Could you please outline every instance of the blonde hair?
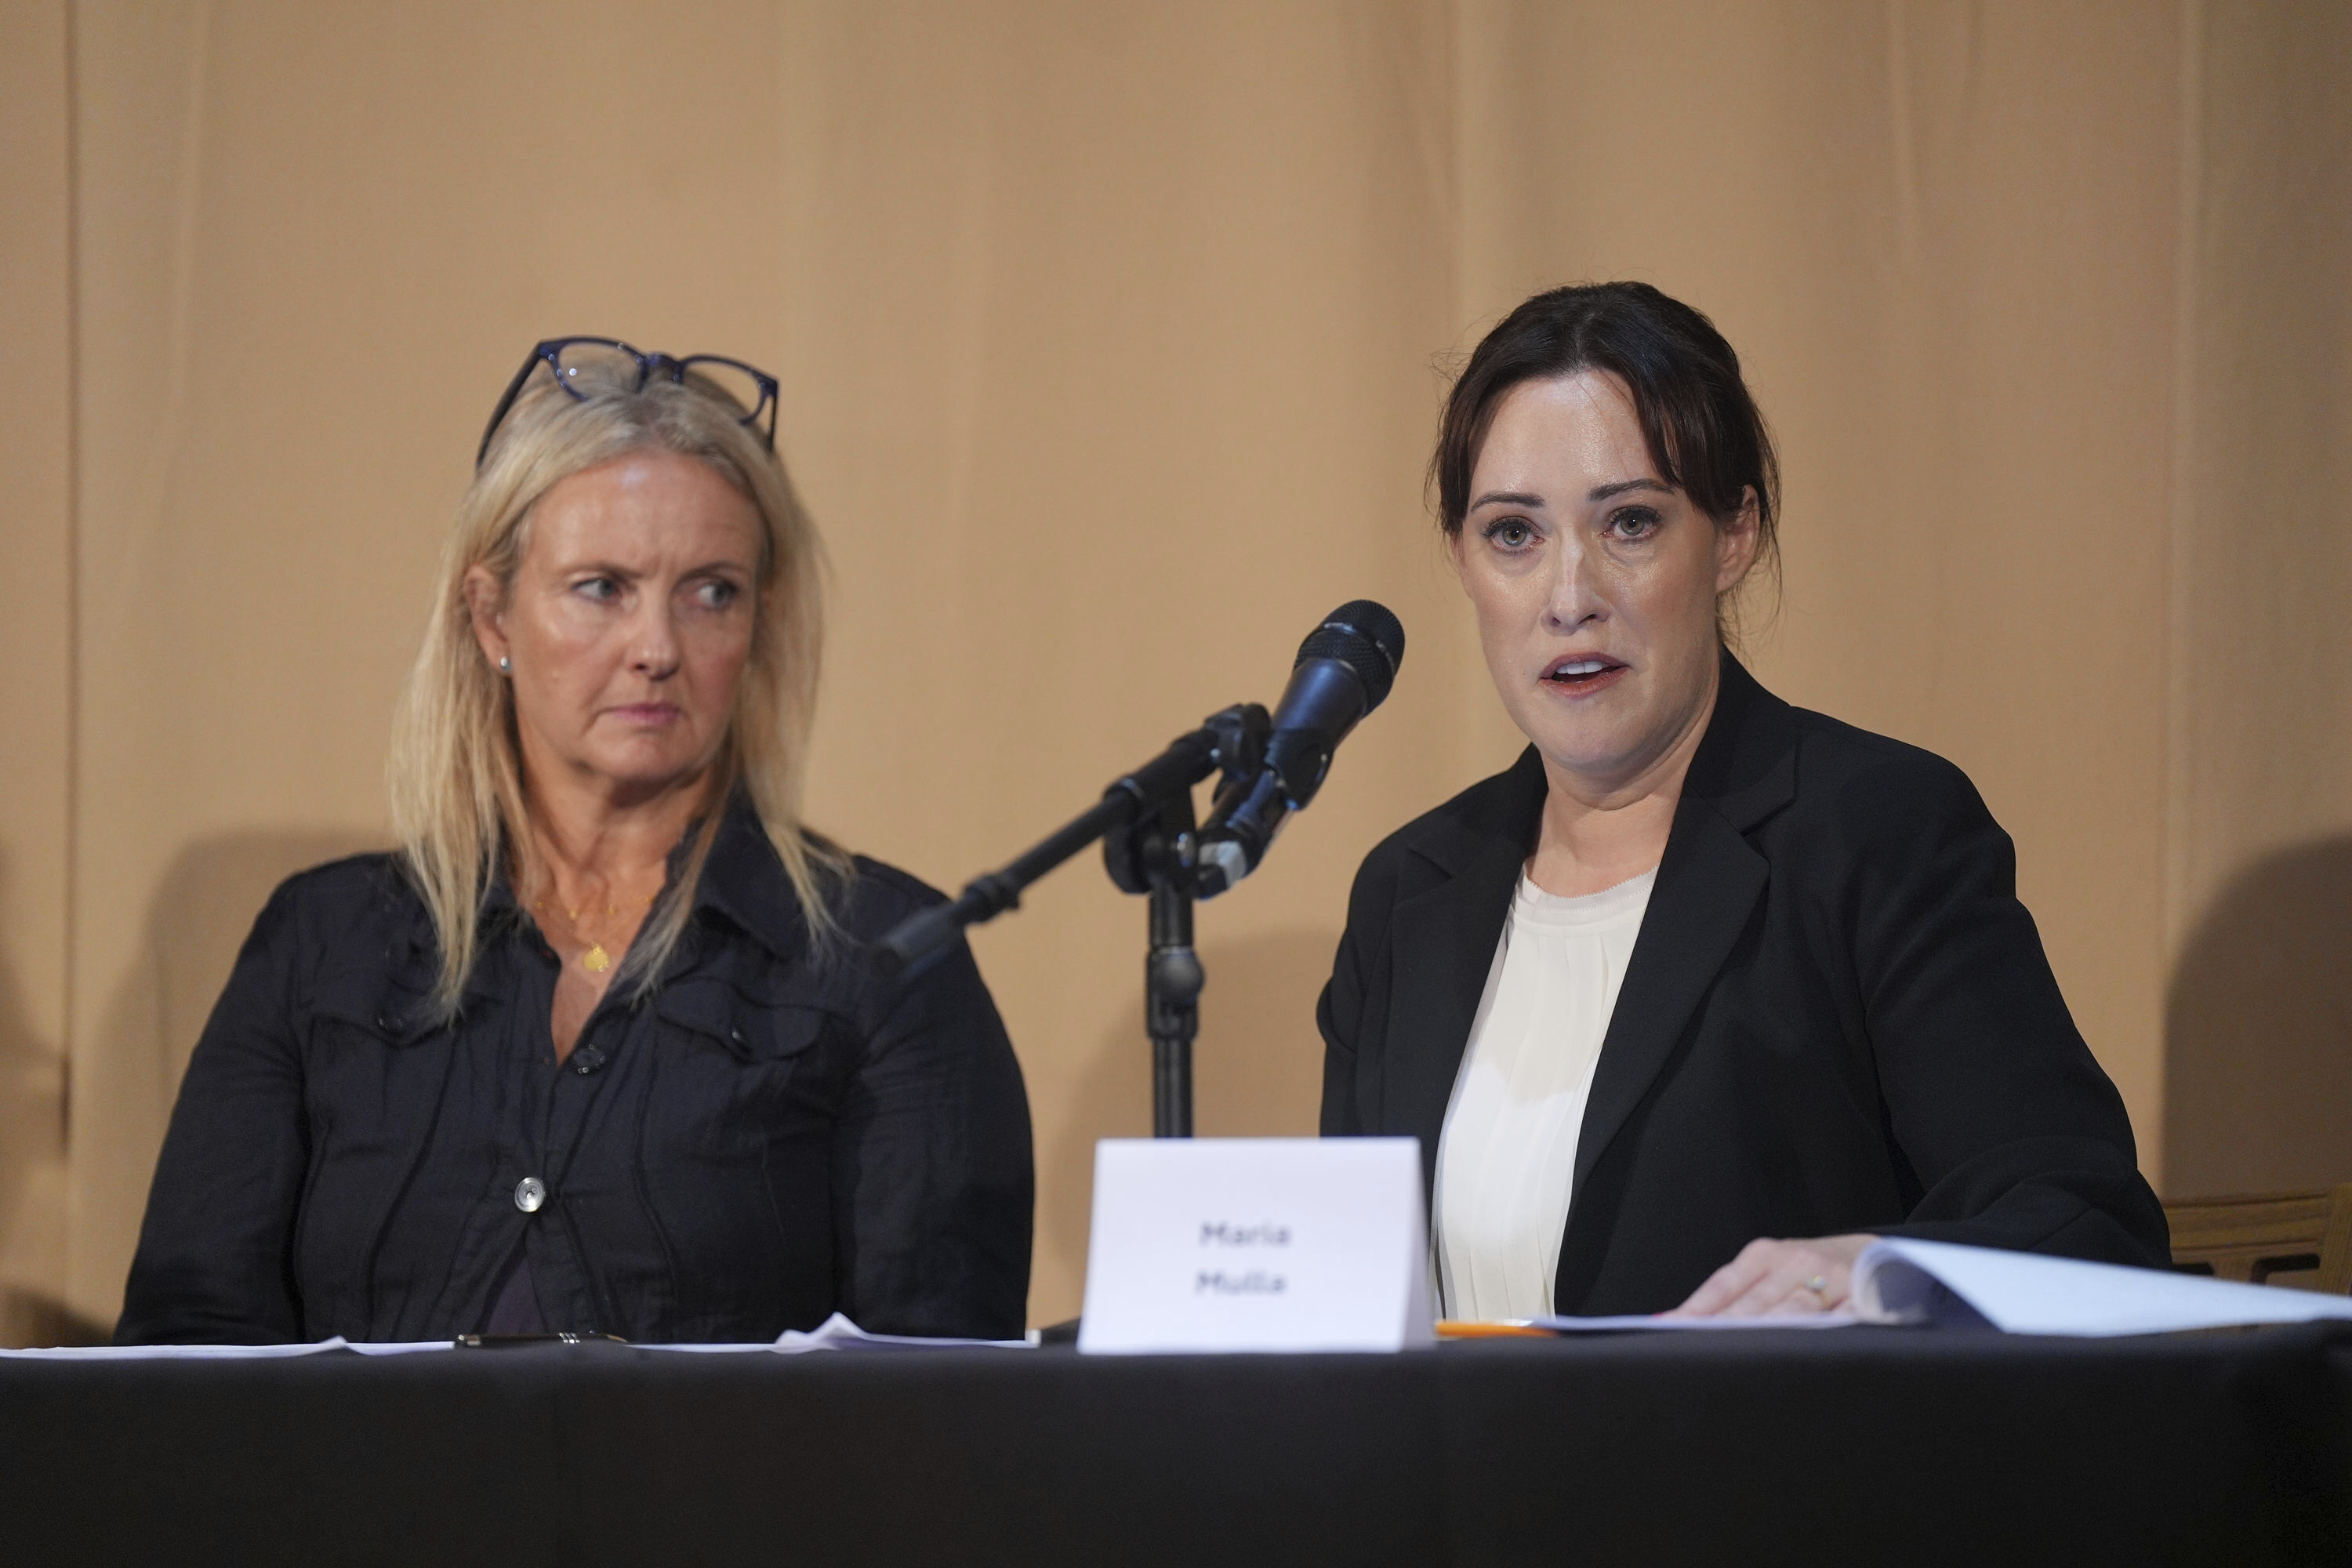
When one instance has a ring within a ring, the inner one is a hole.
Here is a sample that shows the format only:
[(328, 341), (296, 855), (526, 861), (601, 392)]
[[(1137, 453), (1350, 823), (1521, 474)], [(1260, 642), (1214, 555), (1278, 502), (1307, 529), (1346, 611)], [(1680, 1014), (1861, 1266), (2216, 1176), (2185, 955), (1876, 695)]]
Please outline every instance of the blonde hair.
[(741, 420), (745, 411), (714, 384), (689, 373), (682, 385), (656, 374), (637, 389), (625, 383), (590, 384), (582, 398), (541, 377), (510, 408), (458, 510), (442, 555), (425, 636), (396, 711), (386, 777), (392, 821), (406, 871), (429, 910), (441, 952), (434, 1009), (444, 1019), (456, 1014), (478, 954), (484, 897), (504, 857), (519, 890), (541, 885), (544, 873), (520, 764), (510, 684), (491, 668), (476, 638), (464, 584), (473, 567), (487, 568), (506, 593), (527, 550), (533, 506), (561, 479), (637, 450), (667, 450), (706, 462), (751, 502), (762, 523), (751, 644), (700, 821), (676, 883), (632, 945), (615, 983), (634, 982), (638, 1001), (654, 990), (688, 923), (697, 886), (733, 790), (743, 788), (782, 865), (821, 953), (839, 933), (825, 893), (850, 868), (847, 855), (803, 826), (803, 802), (823, 642), (823, 546), (779, 459)]

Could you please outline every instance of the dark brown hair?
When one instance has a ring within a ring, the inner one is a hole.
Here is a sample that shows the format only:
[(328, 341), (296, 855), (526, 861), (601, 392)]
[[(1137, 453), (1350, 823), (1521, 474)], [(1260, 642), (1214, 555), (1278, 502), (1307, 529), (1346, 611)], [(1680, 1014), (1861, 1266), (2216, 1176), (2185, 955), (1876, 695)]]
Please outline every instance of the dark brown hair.
[(1618, 376), (1629, 390), (1652, 461), (1662, 477), (1720, 525), (1735, 517), (1748, 489), (1757, 496), (1759, 531), (1756, 567), (1778, 574), (1779, 465), (1765, 421), (1743, 381), (1736, 353), (1704, 314), (1645, 283), (1614, 282), (1559, 288), (1528, 299), (1483, 338), (1456, 379), (1447, 400), (1431, 467), (1438, 500), (1440, 525), (1449, 536), (1458, 535), (1465, 519), (1475, 463), (1503, 395), (1521, 383), (1598, 370)]

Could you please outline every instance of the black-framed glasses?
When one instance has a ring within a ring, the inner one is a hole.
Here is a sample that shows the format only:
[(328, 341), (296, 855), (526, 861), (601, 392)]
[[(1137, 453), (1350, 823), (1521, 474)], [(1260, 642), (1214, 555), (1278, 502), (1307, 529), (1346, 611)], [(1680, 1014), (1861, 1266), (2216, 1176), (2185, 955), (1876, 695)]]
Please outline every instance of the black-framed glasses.
[(635, 393), (657, 374), (683, 385), (689, 373), (744, 411), (738, 421), (761, 435), (770, 452), (773, 451), (779, 383), (774, 377), (741, 361), (701, 353), (677, 358), (664, 353), (646, 353), (619, 340), (597, 337), (566, 337), (538, 342), (509, 385), (486, 426), (477, 456), (477, 468), (485, 461), (490, 442), (534, 372), (545, 364), (557, 384), (575, 399), (586, 402), (593, 390), (616, 388)]

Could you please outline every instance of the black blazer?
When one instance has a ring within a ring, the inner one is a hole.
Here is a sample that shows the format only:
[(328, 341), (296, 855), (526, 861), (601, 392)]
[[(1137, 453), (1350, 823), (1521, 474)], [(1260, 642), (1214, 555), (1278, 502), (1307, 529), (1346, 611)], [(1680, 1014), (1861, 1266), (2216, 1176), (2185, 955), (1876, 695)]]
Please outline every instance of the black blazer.
[[(1782, 703), (1726, 654), (1717, 706), (1692, 763), (1584, 1110), (1554, 1303), (1567, 1313), (1647, 1312), (1675, 1306), (1751, 1239), (1873, 1232), (2162, 1267), (2169, 1243), (2162, 1208), (2137, 1169), (2133, 1135), (2119, 1096), (2076, 1031), (2014, 883), (2014, 848), (1962, 772), (1937, 756)], [(1440, 1132), (1517, 879), (1537, 843), (1547, 778), (1532, 747), (1512, 767), (1392, 834), (1363, 863), (1318, 1018), (1327, 1045), (1323, 1133), (1415, 1135), (1432, 1191)]]
[[(608, 994), (562, 1066), (553, 1060), (549, 1016), (559, 962), (499, 881), (489, 890), (482, 952), (457, 1021), (436, 1026), (418, 1005), (435, 981), (437, 946), (424, 904), (389, 856), (361, 856), (290, 879), (262, 913), (191, 1060), (163, 1145), (116, 1337), (123, 1342), (446, 1339), (480, 1329), (522, 1260), (544, 1325), (652, 1341), (757, 1341), (814, 1326), (837, 1309), (872, 1331), (939, 1335), (1017, 1336), (1024, 1320), (1032, 1218), (1031, 1131), (1019, 1067), (968, 947), (901, 985), (877, 972), (863, 944), (940, 896), (908, 875), (863, 858), (837, 904), (850, 943), (818, 963), (793, 891), (756, 817), (739, 795), (706, 864), (687, 932), (659, 990), (641, 1006)], [(526, 1212), (517, 1188), (538, 1182)]]

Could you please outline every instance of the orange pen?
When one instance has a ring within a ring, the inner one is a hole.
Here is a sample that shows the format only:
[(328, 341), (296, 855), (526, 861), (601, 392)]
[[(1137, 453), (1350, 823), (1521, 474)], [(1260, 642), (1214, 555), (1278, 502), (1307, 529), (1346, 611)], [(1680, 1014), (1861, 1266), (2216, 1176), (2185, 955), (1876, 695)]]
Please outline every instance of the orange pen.
[(1523, 1323), (1449, 1320), (1440, 1320), (1434, 1325), (1436, 1335), (1442, 1339), (1463, 1339), (1490, 1337), (1557, 1337), (1553, 1331)]

